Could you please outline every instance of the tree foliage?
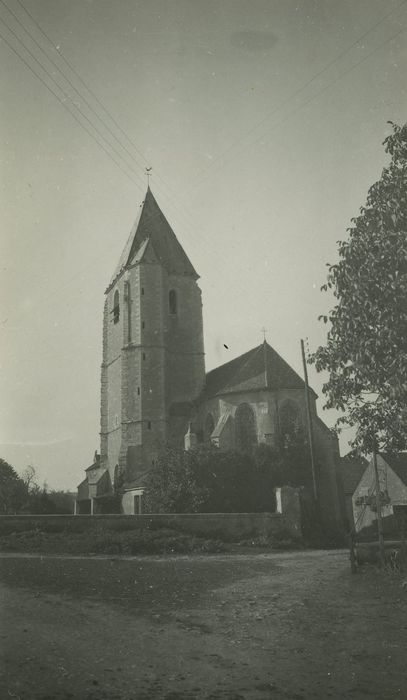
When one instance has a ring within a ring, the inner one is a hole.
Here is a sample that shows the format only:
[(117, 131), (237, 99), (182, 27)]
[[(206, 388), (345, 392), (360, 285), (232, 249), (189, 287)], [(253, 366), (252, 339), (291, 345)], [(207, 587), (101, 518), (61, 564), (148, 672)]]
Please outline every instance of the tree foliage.
[(26, 492), (24, 483), (15, 470), (8, 462), (0, 458), (0, 512), (3, 516), (18, 513), (26, 499)]
[(307, 482), (309, 467), (306, 448), (294, 440), (291, 446), (279, 452), (266, 445), (260, 445), (249, 454), (236, 451), (222, 451), (214, 446), (201, 445), (190, 451), (179, 449), (167, 449), (161, 453), (149, 473), (146, 485), (146, 507), (149, 512), (165, 513), (222, 512), (272, 512), (275, 508), (274, 487), (285, 485), (301, 485)]
[(73, 494), (61, 491), (48, 492), (46, 484), (39, 486), (35, 470), (33, 466), (27, 466), (20, 476), (13, 467), (0, 457), (0, 514), (4, 515), (19, 514), (66, 514), (73, 513)]
[(323, 391), (327, 399), (325, 407), (339, 409), (343, 414), (337, 422), (338, 430), (345, 424), (356, 428), (353, 446), (366, 453), (373, 451), (375, 443), (390, 450), (405, 449), (407, 443), (406, 420), (407, 374), (407, 124), (402, 127), (392, 124), (393, 133), (383, 142), (391, 162), (383, 171), (379, 180), (369, 190), (366, 204), (352, 221), (347, 241), (339, 242), (339, 262), (329, 266), (327, 282), (321, 289), (332, 291), (336, 301), (334, 308), (323, 320), (329, 324), (326, 344), (319, 347), (311, 359), (318, 371), (328, 371), (328, 381), (324, 384)]

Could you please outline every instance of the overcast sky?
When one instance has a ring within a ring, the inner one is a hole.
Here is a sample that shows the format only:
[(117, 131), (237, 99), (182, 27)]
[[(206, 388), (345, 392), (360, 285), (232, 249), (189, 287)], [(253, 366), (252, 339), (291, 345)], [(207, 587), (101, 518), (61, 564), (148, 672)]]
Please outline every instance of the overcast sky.
[[(75, 488), (99, 445), (99, 392), (104, 292), (137, 213), (146, 188), (145, 165), (153, 166), (152, 190), (200, 276), (204, 307), (206, 365), (208, 370), (261, 343), (264, 325), (269, 343), (301, 373), (300, 337), (308, 337), (311, 350), (324, 340), (324, 330), (316, 318), (330, 308), (331, 300), (319, 290), (326, 278), (326, 262), (336, 261), (338, 244), (387, 160), (381, 143), (389, 131), (388, 120), (405, 123), (407, 102), (407, 2), (392, 0), (24, 0), (0, 0), (1, 118), (1, 314), (0, 455), (20, 470), (30, 463), (51, 488)], [(310, 383), (320, 394), (322, 379), (310, 368)], [(323, 414), (320, 400), (320, 415), (331, 426), (335, 415)], [(62, 73), (39, 51), (42, 46)], [(87, 92), (78, 75), (93, 92)], [(346, 452), (346, 435), (340, 442)]]

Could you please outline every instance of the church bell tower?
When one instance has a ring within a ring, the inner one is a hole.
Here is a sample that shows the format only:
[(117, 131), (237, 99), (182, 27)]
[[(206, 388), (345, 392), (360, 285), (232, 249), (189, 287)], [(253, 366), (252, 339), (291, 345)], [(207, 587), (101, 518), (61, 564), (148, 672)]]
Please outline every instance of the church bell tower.
[(137, 219), (106, 292), (103, 327), (103, 358), (101, 372), (101, 465), (108, 469), (112, 484), (118, 472), (123, 475), (126, 484), (132, 485), (149, 469), (160, 448), (167, 444), (182, 445), (191, 415), (192, 402), (198, 398), (205, 380), (201, 291), (197, 283), (198, 276), (148, 187)]

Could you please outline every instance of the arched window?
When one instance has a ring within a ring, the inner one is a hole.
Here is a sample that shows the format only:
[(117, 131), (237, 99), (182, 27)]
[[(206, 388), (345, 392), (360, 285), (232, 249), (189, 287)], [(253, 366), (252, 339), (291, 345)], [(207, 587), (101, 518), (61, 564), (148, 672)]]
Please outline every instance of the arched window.
[(294, 438), (300, 432), (301, 426), (301, 419), (300, 410), (296, 402), (287, 399), (282, 405), (279, 412), (281, 437), (283, 444), (286, 444)]
[(132, 321), (131, 314), (132, 306), (131, 289), (130, 282), (126, 280), (125, 287), (125, 300), (127, 303), (127, 340), (130, 344), (132, 340)]
[(118, 323), (120, 316), (120, 309), (119, 292), (120, 291), (116, 290), (114, 295), (113, 312), (113, 319), (115, 324)]
[(239, 405), (236, 411), (235, 416), (236, 445), (238, 449), (243, 452), (250, 452), (257, 443), (256, 424), (254, 412), (247, 402)]
[(170, 290), (169, 293), (169, 312), (172, 316), (177, 314), (177, 295), (176, 290)]
[(205, 420), (204, 433), (204, 437), (206, 442), (210, 441), (211, 436), (215, 428), (214, 421), (212, 414), (208, 413)]

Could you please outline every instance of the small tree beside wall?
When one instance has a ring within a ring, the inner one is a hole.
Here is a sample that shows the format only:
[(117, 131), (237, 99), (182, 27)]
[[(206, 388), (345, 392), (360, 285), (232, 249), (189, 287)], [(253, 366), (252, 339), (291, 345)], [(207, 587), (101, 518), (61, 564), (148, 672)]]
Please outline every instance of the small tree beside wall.
[(146, 510), (151, 513), (225, 513), (274, 512), (276, 508), (274, 489), (278, 486), (288, 485), (299, 486), (306, 482), (306, 465), (302, 464), (304, 460), (304, 450), (297, 447), (277, 452), (267, 445), (259, 445), (250, 452), (245, 454), (237, 451), (222, 451), (214, 446), (201, 446), (189, 451), (178, 449), (167, 449), (160, 454), (149, 474), (146, 484)]

